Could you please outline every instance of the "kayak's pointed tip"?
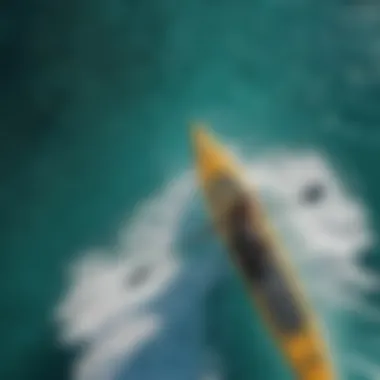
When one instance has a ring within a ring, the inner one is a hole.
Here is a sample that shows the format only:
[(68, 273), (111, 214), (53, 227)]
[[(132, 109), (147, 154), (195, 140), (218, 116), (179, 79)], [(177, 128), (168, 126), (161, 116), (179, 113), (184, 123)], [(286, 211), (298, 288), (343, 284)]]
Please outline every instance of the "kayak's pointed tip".
[(204, 139), (208, 137), (207, 128), (207, 126), (203, 123), (199, 122), (195, 122), (190, 125), (191, 134), (193, 142), (195, 145), (199, 145), (200, 142), (206, 140)]
[(226, 171), (230, 164), (230, 159), (228, 153), (209, 130), (205, 124), (199, 123), (194, 123), (191, 127), (192, 142), (195, 155), (195, 161), (198, 173), (201, 177), (203, 182), (208, 182), (222, 171)]
[(204, 161), (208, 161), (210, 159), (210, 155), (214, 155), (215, 144), (205, 125), (201, 123), (194, 123), (191, 128), (192, 143), (198, 160)]
[(203, 156), (205, 155), (208, 150), (209, 152), (210, 147), (211, 137), (207, 130), (207, 126), (203, 123), (197, 122), (191, 124), (191, 138), (194, 149), (198, 157)]

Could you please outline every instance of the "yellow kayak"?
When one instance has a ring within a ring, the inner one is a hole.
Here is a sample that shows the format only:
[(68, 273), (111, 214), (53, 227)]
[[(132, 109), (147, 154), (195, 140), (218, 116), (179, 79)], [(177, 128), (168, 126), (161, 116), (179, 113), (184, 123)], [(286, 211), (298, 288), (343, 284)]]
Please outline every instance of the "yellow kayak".
[(329, 352), (310, 308), (306, 303), (293, 274), (289, 263), (285, 261), (283, 249), (265, 215), (257, 197), (245, 182), (243, 169), (236, 159), (201, 127), (194, 130), (193, 140), (195, 152), (196, 170), (214, 226), (229, 248), (231, 258), (242, 275), (253, 300), (260, 311), (265, 323), (271, 332), (283, 354), (299, 380), (336, 380)]

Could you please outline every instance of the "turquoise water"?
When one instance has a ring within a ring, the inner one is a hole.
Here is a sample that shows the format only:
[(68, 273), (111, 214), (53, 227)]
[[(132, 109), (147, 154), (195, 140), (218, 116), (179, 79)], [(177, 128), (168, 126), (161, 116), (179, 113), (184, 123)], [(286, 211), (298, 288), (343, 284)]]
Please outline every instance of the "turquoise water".
[[(2, 5), (4, 17), (1, 45), (2, 66), (1, 149), (2, 158), (1, 209), (1, 350), (0, 377), (6, 379), (68, 379), (72, 355), (56, 343), (52, 312), (66, 286), (65, 268), (79, 252), (90, 247), (114, 243), (117, 229), (134, 213), (135, 205), (191, 165), (187, 125), (193, 119), (205, 120), (227, 139), (249, 152), (260, 151), (272, 146), (311, 147), (325, 151), (338, 166), (349, 187), (358, 193), (370, 210), (373, 229), (378, 231), (380, 206), (377, 195), (380, 189), (377, 171), (380, 137), (377, 101), (379, 81), (376, 65), (376, 40), (378, 32), (375, 13), (368, 8), (346, 7), (335, 2), (225, 1), (166, 1), (95, 1), (57, 2), (54, 6), (39, 2), (24, 8)], [(248, 335), (246, 327), (252, 317), (238, 281), (230, 280), (209, 301), (210, 308), (223, 309), (210, 332), (227, 331), (214, 338), (228, 359), (229, 378), (238, 379), (280, 377), (283, 367), (259, 326)], [(377, 331), (378, 326), (361, 322), (353, 315), (345, 322), (354, 331)], [(365, 262), (374, 269), (380, 264), (376, 250), (365, 256)], [(355, 334), (347, 332), (346, 341), (356, 340)], [(236, 347), (244, 348), (245, 355), (236, 354)], [(376, 362), (375, 351), (367, 353)]]

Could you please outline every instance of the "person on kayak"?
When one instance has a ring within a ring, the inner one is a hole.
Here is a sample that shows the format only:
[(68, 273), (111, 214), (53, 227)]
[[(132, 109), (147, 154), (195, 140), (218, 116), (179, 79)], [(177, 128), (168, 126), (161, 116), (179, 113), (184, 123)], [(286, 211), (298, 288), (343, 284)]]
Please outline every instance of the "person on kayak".
[(258, 231), (253, 230), (252, 222), (250, 217), (251, 207), (250, 200), (241, 195), (232, 207), (229, 217), (229, 229), (231, 232), (231, 239), (233, 248), (237, 254), (238, 258), (243, 270), (250, 279), (256, 281), (262, 280), (266, 273), (268, 261), (268, 254), (267, 249)]
[(255, 230), (250, 217), (251, 207), (249, 200), (240, 196), (234, 205), (230, 214), (230, 228), (232, 240), (232, 248), (235, 252), (242, 270), (247, 277), (260, 291), (264, 297), (266, 305), (273, 320), (280, 329), (284, 331), (297, 331), (302, 327), (303, 321), (303, 316), (301, 311), (297, 307), (293, 296), (287, 286), (287, 284), (283, 276), (273, 264), (270, 256), (269, 247), (265, 245), (263, 238), (260, 236), (259, 231)]

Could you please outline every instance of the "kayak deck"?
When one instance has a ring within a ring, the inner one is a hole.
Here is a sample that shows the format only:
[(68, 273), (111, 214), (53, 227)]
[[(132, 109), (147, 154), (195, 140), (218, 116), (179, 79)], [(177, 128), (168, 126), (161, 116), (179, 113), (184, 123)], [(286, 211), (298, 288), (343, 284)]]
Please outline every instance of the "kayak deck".
[(267, 228), (264, 215), (256, 198), (249, 192), (237, 164), (232, 156), (226, 151), (202, 129), (198, 129), (194, 135), (198, 176), (215, 226), (229, 248), (231, 257), (243, 278), (268, 327), (272, 332), (284, 355), (300, 380), (331, 380), (335, 379), (327, 349), (317, 328), (310, 308), (306, 304), (285, 263), (280, 262), (278, 250), (279, 246)]

